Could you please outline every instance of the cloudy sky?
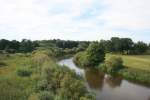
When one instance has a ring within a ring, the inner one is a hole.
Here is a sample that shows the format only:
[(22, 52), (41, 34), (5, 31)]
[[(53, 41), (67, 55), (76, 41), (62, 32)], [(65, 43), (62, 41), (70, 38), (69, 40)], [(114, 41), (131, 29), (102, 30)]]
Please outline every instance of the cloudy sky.
[(26, 38), (34, 40), (39, 39), (51, 39), (55, 38), (75, 40), (93, 40), (108, 39), (113, 36), (124, 37), (129, 37), (136, 41), (141, 40), (146, 42), (150, 42), (150, 0), (0, 0), (0, 38), (4, 38), (12, 40), (13, 39), (21, 40), (22, 38)]

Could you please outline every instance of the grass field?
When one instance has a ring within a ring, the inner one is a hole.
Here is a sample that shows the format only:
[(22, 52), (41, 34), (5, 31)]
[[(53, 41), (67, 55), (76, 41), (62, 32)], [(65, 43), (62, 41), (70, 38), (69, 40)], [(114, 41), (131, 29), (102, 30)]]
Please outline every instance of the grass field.
[(2, 65), (0, 67), (0, 90), (1, 88), (0, 96), (0, 100), (27, 100), (28, 97), (32, 91), (33, 90), (34, 82), (30, 77), (19, 77), (16, 73), (17, 69), (28, 65), (30, 61), (30, 59), (24, 55), (20, 55), (14, 54), (16, 55), (12, 55), (8, 54), (10, 55), (0, 55), (0, 61)]
[(124, 64), (123, 62), (124, 66), (131, 68), (136, 68), (142, 70), (150, 71), (150, 55), (121, 55), (107, 54), (106, 57), (106, 59), (111, 56), (118, 56), (122, 57)]

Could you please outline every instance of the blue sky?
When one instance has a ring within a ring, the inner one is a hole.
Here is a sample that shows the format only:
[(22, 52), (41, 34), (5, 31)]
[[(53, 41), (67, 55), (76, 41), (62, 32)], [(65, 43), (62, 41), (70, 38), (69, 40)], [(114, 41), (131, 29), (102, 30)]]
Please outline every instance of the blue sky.
[(140, 41), (150, 42), (150, 10), (149, 12), (150, 6), (150, 0), (0, 0), (0, 38), (4, 38), (12, 40), (13, 39), (22, 40), (20, 39), (26, 38), (34, 40), (51, 39), (56, 38), (74, 40), (92, 40), (109, 39), (114, 36), (123, 37), (129, 37), (136, 41), (142, 40)]

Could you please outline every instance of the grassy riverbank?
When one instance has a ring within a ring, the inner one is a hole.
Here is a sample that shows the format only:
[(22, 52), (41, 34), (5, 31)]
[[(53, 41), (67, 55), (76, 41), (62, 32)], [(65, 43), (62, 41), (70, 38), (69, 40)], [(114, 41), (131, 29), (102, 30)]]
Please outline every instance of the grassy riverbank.
[(123, 64), (124, 68), (116, 72), (118, 74), (122, 75), (125, 79), (137, 82), (146, 84), (146, 85), (150, 86), (150, 77), (149, 79), (150, 75), (150, 55), (124, 55), (110, 54), (106, 54), (106, 60), (111, 57), (121, 57), (123, 61)]
[(82, 80), (80, 76), (76, 75), (75, 72), (64, 66), (61, 66), (56, 64), (57, 58), (48, 56), (47, 53), (40, 51), (39, 51), (27, 54), (19, 53), (21, 54), (6, 54), (0, 55), (0, 90), (1, 88), (0, 95), (0, 100), (95, 100), (94, 96), (89, 93), (86, 89), (84, 85), (84, 81)]
[(106, 59), (111, 56), (117, 56), (122, 57), (123, 61), (123, 64), (125, 67), (137, 69), (146, 71), (150, 71), (150, 55), (119, 55), (111, 54), (107, 54), (106, 57)]
[(25, 66), (27, 67), (31, 65), (30, 60), (31, 60), (29, 56), (28, 54), (28, 56), (23, 54), (16, 54), (10, 55), (6, 54), (8, 55), (2, 54), (4, 55), (0, 55), (0, 61), (6, 64), (0, 67), (0, 90), (1, 88), (0, 95), (0, 100), (27, 100), (27, 99), (29, 96), (33, 91), (34, 85), (35, 85), (35, 81), (30, 77), (21, 77), (16, 74), (17, 69), (22, 68), (20, 67), (25, 67)]
[[(147, 84), (148, 85), (150, 85), (150, 62), (149, 58), (150, 60), (150, 55), (126, 55), (110, 54), (106, 54), (105, 59), (105, 61), (96, 66), (89, 66), (91, 68), (98, 68), (98, 69), (103, 71), (109, 74), (118, 74), (122, 75), (125, 79), (134, 81)], [(86, 56), (88, 55), (84, 55), (84, 52), (81, 52), (77, 54), (74, 57), (74, 62), (81, 68), (83, 68), (88, 67), (83, 65), (87, 65), (83, 63), (87, 63), (87, 59)], [(89, 61), (88, 63), (90, 63)], [(84, 60), (81, 60), (82, 59)], [(122, 66), (124, 67), (121, 67)]]

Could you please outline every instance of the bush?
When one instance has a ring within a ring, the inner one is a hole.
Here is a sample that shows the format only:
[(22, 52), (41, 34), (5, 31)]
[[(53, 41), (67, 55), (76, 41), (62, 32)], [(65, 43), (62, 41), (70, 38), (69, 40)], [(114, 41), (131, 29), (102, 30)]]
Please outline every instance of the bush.
[(32, 72), (30, 69), (26, 68), (21, 68), (17, 70), (17, 75), (24, 77), (29, 76), (33, 73)]
[(90, 64), (90, 62), (88, 61), (86, 52), (80, 52), (75, 55), (73, 60), (75, 64), (79, 66), (81, 68), (88, 67)]
[(101, 63), (100, 65), (99, 63), (98, 69), (104, 72), (107, 72), (106, 64), (105, 63)]
[(113, 56), (109, 58), (105, 61), (106, 69), (107, 67), (107, 72), (110, 73), (116, 72), (121, 69), (123, 68), (123, 61), (121, 57), (119, 57)]
[(99, 43), (95, 42), (94, 42), (90, 44), (86, 51), (82, 52), (79, 53), (75, 55), (74, 60), (75, 64), (76, 64), (81, 67), (94, 67), (103, 62), (105, 58), (105, 53), (102, 47)]
[(46, 89), (48, 85), (48, 81), (46, 80), (40, 80), (42, 81), (38, 81), (36, 88), (38, 91), (45, 90)]
[(43, 91), (39, 93), (39, 99), (42, 100), (54, 100), (54, 94), (48, 91)]
[(105, 59), (105, 54), (103, 46), (96, 42), (94, 42), (90, 44), (86, 51), (87, 58), (85, 59), (89, 59), (88, 60), (90, 64), (88, 65), (92, 66), (96, 66), (100, 63), (102, 63)]

